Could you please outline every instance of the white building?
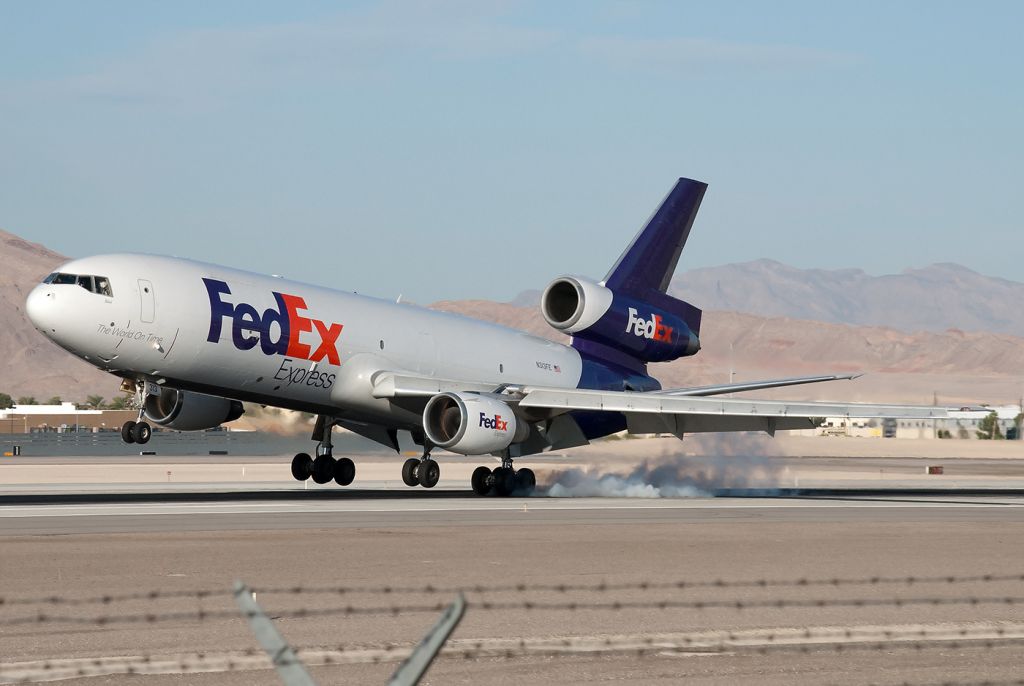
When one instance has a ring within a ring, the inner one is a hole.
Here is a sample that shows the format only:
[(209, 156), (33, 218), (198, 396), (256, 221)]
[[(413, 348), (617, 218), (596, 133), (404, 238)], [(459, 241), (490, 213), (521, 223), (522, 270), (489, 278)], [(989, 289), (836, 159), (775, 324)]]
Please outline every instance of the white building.
[(58, 405), (22, 405), (16, 404), (13, 408), (5, 409), (0, 409), (0, 420), (6, 419), (12, 416), (37, 415), (56, 415), (79, 416), (99, 415), (103, 414), (103, 410), (86, 410), (78, 409), (73, 402), (63, 402)]
[(1001, 432), (1005, 437), (1015, 426), (1016, 417), (1021, 413), (1021, 405), (990, 406), (982, 406), (976, 409), (966, 409), (951, 411), (947, 419), (852, 419), (844, 417), (826, 417), (820, 426), (814, 429), (803, 430), (794, 433), (807, 436), (838, 436), (910, 439), (933, 439), (939, 437), (940, 432), (948, 431), (951, 439), (976, 439), (982, 422), (990, 413), (995, 412)]

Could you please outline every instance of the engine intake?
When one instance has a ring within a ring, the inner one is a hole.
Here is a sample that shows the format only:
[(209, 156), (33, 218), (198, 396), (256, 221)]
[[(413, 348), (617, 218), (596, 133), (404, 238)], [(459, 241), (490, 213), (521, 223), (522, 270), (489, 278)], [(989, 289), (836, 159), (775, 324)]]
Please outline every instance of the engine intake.
[(479, 455), (502, 451), (513, 443), (523, 441), (529, 434), (529, 425), (518, 420), (509, 405), (497, 399), (470, 393), (454, 392), (435, 395), (427, 404), (423, 413), (423, 422), (425, 434), (428, 440), (438, 447), (464, 455)]
[(610, 308), (613, 298), (613, 292), (598, 284), (582, 279), (567, 276), (555, 279), (546, 288), (541, 297), (541, 310), (546, 321), (555, 329), (571, 334), (588, 328), (598, 321)]
[(182, 431), (204, 430), (216, 427), (223, 423), (233, 421), (242, 416), (244, 409), (240, 402), (220, 397), (164, 387), (160, 387), (158, 394), (147, 394), (144, 404), (144, 414), (149, 421), (159, 426)]

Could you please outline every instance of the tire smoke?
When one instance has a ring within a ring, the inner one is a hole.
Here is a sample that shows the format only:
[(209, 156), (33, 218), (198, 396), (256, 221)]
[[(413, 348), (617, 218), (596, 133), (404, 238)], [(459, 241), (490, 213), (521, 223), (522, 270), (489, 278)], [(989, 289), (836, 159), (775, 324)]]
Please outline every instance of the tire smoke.
[(636, 466), (617, 469), (610, 465), (599, 465), (585, 469), (575, 468), (548, 472), (541, 477), (542, 485), (535, 494), (542, 497), (600, 497), (669, 498), (707, 497), (740, 491), (745, 495), (770, 495), (778, 491), (780, 469), (773, 459), (763, 454), (763, 442), (747, 435), (718, 436), (703, 436), (696, 441), (699, 454), (684, 454), (680, 451), (669, 451), (656, 458), (645, 459)]

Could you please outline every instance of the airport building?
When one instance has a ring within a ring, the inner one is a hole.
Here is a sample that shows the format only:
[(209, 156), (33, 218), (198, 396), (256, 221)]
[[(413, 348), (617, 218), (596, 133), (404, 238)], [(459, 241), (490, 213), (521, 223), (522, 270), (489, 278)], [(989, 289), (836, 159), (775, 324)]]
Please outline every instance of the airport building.
[(136, 419), (138, 414), (136, 410), (94, 410), (80, 409), (70, 402), (64, 402), (58, 405), (16, 405), (12, 408), (0, 410), (0, 434), (24, 434), (37, 432), (112, 431), (119, 431), (124, 422)]
[(1014, 439), (1020, 438), (1016, 421), (1022, 410), (1022, 405), (1004, 405), (999, 406), (964, 409), (950, 412), (947, 419), (851, 419), (844, 417), (827, 417), (819, 427), (811, 430), (800, 431), (800, 435), (817, 436), (836, 436), (908, 439), (933, 439), (942, 438), (976, 440), (985, 420), (992, 412), (996, 412), (996, 423), (1003, 437)]

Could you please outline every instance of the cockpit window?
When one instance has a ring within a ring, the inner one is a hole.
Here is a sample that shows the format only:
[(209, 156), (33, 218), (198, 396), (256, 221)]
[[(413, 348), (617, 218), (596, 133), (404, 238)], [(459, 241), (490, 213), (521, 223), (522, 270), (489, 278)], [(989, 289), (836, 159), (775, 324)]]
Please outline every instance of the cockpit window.
[(50, 275), (46, 282), (54, 284), (76, 284), (76, 276), (74, 275), (62, 273), (55, 273)]
[(76, 275), (64, 273), (52, 273), (44, 279), (43, 283), (50, 284), (65, 284), (72, 285), (77, 284), (89, 292), (102, 295), (108, 297), (112, 297), (113, 295), (109, 280), (107, 277), (89, 275)]

